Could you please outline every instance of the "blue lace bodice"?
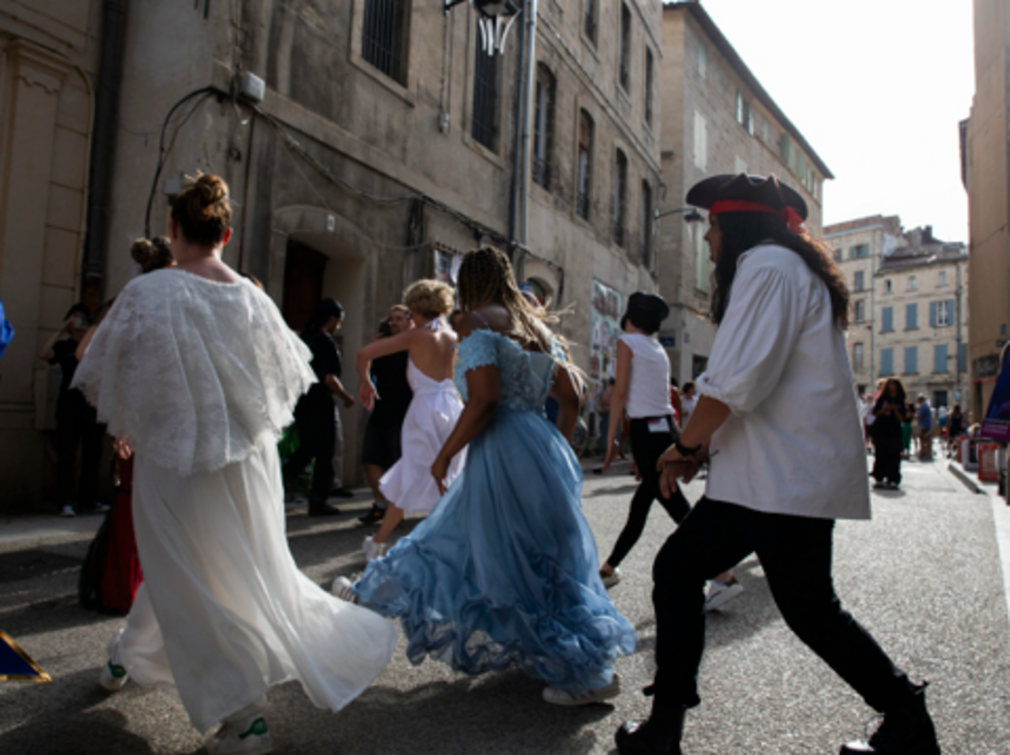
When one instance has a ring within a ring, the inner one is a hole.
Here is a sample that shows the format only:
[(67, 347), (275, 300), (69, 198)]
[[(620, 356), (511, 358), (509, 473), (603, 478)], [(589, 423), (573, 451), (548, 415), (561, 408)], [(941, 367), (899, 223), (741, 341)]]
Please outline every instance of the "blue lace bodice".
[(492, 365), (498, 368), (500, 375), (500, 403), (515, 411), (542, 411), (553, 382), (556, 360), (564, 360), (564, 355), (559, 344), (555, 341), (552, 348), (552, 355), (524, 350), (517, 342), (494, 331), (482, 329), (473, 332), (456, 347), (458, 356), (454, 378), (457, 389), (465, 402), (469, 399), (466, 383), (466, 372), (484, 366)]

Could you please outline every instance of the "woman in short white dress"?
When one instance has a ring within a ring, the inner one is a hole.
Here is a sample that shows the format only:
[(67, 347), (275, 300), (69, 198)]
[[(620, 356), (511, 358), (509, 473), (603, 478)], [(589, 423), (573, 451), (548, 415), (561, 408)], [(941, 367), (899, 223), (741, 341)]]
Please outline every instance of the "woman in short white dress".
[[(409, 351), (407, 377), (413, 392), (413, 398), (403, 421), (401, 438), (402, 456), (380, 479), (379, 489), (389, 503), (378, 532), (364, 539), (363, 548), (367, 562), (382, 555), (387, 551), (389, 536), (406, 514), (428, 514), (441, 497), (430, 470), (444, 443), (455, 427), (464, 406), (452, 381), (454, 351), (458, 338), (444, 318), (453, 308), (453, 290), (449, 285), (433, 280), (421, 280), (410, 285), (404, 292), (404, 303), (410, 311), (415, 327), (391, 337), (377, 340), (360, 351), (357, 358), (361, 404), (371, 411), (377, 398), (381, 401), (371, 380), (370, 365), (373, 359), (402, 351)], [(465, 450), (453, 459), (448, 475), (450, 484), (462, 470), (466, 457)]]
[(299, 398), (315, 380), (309, 365), (310, 352), (287, 326), (270, 298), (223, 263), (219, 257), (230, 236), (231, 209), (224, 180), (203, 174), (190, 181), (173, 201), (171, 219), (172, 252), (178, 267), (151, 272), (128, 283), (100, 327), (76, 373), (75, 383), (95, 406), (113, 436), (135, 449), (133, 508), (137, 545), (145, 576), (123, 630), (114, 639), (99, 681), (109, 691), (121, 689), (129, 677), (142, 684), (175, 685), (193, 725), (203, 732), (224, 721), (206, 746), (210, 752), (271, 752), (272, 744), (261, 710), (269, 687), (296, 678), (315, 705), (337, 711), (363, 691), (386, 666), (396, 644), (396, 628), (378, 615), (331, 597), (299, 571), (288, 547), (277, 440)]

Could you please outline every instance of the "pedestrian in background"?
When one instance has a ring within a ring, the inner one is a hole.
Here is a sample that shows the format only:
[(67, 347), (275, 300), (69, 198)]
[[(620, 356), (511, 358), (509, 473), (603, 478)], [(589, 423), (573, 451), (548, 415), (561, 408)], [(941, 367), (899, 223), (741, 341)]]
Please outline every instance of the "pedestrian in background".
[(885, 718), (869, 741), (842, 746), (841, 755), (939, 755), (939, 745), (925, 705), (924, 686), (913, 685), (858, 622), (842, 608), (832, 583), (832, 539), (835, 519), (867, 519), (870, 514), (865, 455), (844, 333), (849, 312), (849, 292), (828, 248), (801, 230), (807, 207), (800, 195), (771, 176), (713, 176), (692, 187), (686, 203), (709, 210), (710, 227), (705, 236), (715, 265), (712, 316), (718, 327), (706, 371), (698, 379), (700, 399), (689, 424), (662, 458), (664, 493), (679, 475), (690, 480), (706, 447), (711, 461), (706, 493), (664, 545), (654, 564), (656, 627), (656, 677), (647, 694), (654, 695), (652, 715), (644, 724), (625, 723), (615, 736), (621, 755), (679, 754), (686, 710), (699, 704), (698, 679), (705, 637), (704, 580), (756, 552), (775, 601), (790, 629)]
[[(370, 374), (378, 396), (366, 426), (362, 449), (362, 462), (367, 480), (374, 496), (372, 508), (358, 519), (363, 524), (380, 523), (387, 509), (388, 503), (379, 486), (380, 479), (402, 456), (401, 435), (403, 422), (413, 395), (407, 376), (409, 353), (402, 351), (373, 359)], [(413, 327), (409, 311), (403, 304), (391, 307), (387, 317), (380, 325), (378, 340), (395, 336)]]
[[(59, 330), (51, 336), (38, 352), (38, 359), (60, 367), (61, 378), (56, 407), (56, 439), (57, 473), (56, 494), (60, 516), (73, 517), (78, 509), (105, 512), (110, 508), (98, 501), (98, 483), (105, 430), (97, 421), (95, 409), (89, 405), (80, 391), (71, 386), (78, 364), (77, 349), (90, 327), (90, 312), (83, 303), (77, 303), (69, 309)], [(78, 467), (78, 453), (81, 461)]]
[(697, 403), (696, 386), (692, 380), (685, 383), (681, 392), (681, 415), (680, 424), (681, 428), (686, 427)]
[(315, 381), (306, 346), (289, 330), (274, 302), (219, 259), (230, 236), (231, 208), (225, 182), (214, 175), (189, 180), (171, 204), (171, 238), (176, 266), (137, 277), (124, 288), (86, 353), (76, 379), (114, 435), (135, 448), (134, 521), (145, 578), (122, 630), (113, 640), (98, 681), (110, 692), (121, 689), (130, 677), (141, 684), (175, 686), (193, 726), (203, 733), (222, 723), (204, 745), (210, 753), (267, 753), (273, 749), (263, 711), (269, 687), (296, 679), (315, 705), (337, 711), (354, 699), (386, 666), (396, 644), (396, 629), (379, 616), (334, 599), (298, 570), (287, 544), (277, 440), (299, 396)]
[(954, 454), (955, 447), (958, 439), (965, 429), (964, 418), (960, 405), (956, 404), (949, 417), (948, 434), (948, 458), (951, 458)]
[(932, 409), (928, 399), (924, 394), (919, 394), (917, 401), (917, 405), (916, 416), (918, 428), (919, 448), (919, 459), (922, 461), (928, 461), (932, 460), (932, 438), (934, 422)]
[(285, 487), (289, 488), (310, 461), (314, 461), (308, 511), (309, 516), (320, 516), (338, 514), (340, 510), (325, 503), (332, 490), (334, 478), (333, 459), (339, 416), (336, 411), (335, 400), (343, 401), (346, 407), (354, 406), (355, 400), (344, 388), (340, 380), (342, 369), (342, 356), (332, 336), (341, 325), (344, 311), (340, 303), (330, 297), (322, 300), (316, 312), (301, 333), (301, 337), (312, 353), (312, 368), (318, 380), (298, 402), (294, 412), (300, 444), (284, 466)]
[(902, 428), (906, 415), (906, 392), (900, 380), (896, 378), (888, 378), (880, 395), (873, 407), (872, 412), (875, 419), (872, 425), (872, 429), (875, 448), (874, 462), (871, 475), (876, 481), (874, 487), (878, 489), (898, 489), (901, 481)]
[(910, 403), (906, 403), (902, 423), (902, 459), (906, 460), (910, 460), (913, 432), (913, 419), (915, 415), (915, 409), (914, 405)]
[[(626, 523), (600, 572), (604, 586), (611, 587), (620, 581), (619, 565), (642, 535), (652, 503), (657, 499), (676, 524), (680, 524), (690, 511), (691, 506), (676, 482), (666, 494), (660, 490), (657, 462), (663, 452), (673, 444), (679, 432), (674, 422), (669, 390), (669, 360), (656, 335), (670, 308), (660, 295), (637, 292), (629, 297), (627, 310), (621, 321), (625, 334), (618, 339), (616, 351), (616, 379), (611, 405), (613, 416), (627, 416), (630, 421), (630, 436), (632, 456), (641, 481), (632, 498)], [(743, 588), (730, 572), (717, 575), (713, 583), (712, 609), (741, 593)], [(617, 457), (616, 427), (611, 423), (603, 472)]]

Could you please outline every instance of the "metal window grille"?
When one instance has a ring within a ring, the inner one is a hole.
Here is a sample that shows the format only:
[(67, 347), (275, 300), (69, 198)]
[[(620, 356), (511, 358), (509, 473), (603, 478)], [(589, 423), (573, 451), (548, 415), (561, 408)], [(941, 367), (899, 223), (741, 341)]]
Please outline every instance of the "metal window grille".
[(532, 163), (532, 180), (544, 188), (549, 190), (550, 170), (549, 161), (553, 114), (554, 86), (552, 78), (549, 72), (545, 70), (539, 70), (536, 86), (536, 92), (534, 126), (534, 145)]
[(650, 266), (652, 227), (653, 213), (651, 195), (651, 189), (647, 183), (643, 183), (642, 188), (642, 222), (640, 248), (642, 265), (646, 267)]
[(497, 135), (497, 102), (498, 98), (497, 83), (497, 62), (500, 56), (487, 54), (482, 47), (479, 27), (476, 32), (472, 124), (471, 135), (477, 141), (492, 150), (496, 149)]
[(645, 85), (646, 89), (645, 96), (645, 115), (646, 123), (651, 126), (653, 121), (653, 57), (650, 49), (646, 51), (646, 70)]
[(595, 0), (586, 0), (584, 18), (584, 31), (589, 40), (595, 44), (597, 40), (596, 35)]
[(405, 47), (405, 34), (407, 18), (407, 0), (365, 0), (362, 46), (362, 58), (390, 77), (402, 84), (406, 84)]
[(624, 226), (626, 198), (627, 170), (627, 158), (619, 149), (617, 152), (614, 176), (613, 217), (613, 241), (620, 246), (625, 246)]
[(627, 6), (622, 3), (621, 20), (620, 82), (625, 91), (630, 91), (630, 57), (631, 35), (631, 13)]
[(619, 220), (615, 220), (613, 226), (613, 240), (616, 245), (624, 247), (624, 229)]
[(576, 205), (577, 214), (584, 219), (589, 219), (589, 197), (584, 193), (580, 192), (577, 194)]

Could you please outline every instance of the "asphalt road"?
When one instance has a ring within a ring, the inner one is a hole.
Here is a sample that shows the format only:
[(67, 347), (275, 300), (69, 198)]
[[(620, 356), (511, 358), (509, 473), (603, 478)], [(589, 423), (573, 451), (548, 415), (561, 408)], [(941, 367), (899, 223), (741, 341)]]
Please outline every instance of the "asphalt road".
[[(930, 679), (929, 701), (945, 754), (1004, 755), (1010, 752), (1010, 630), (991, 505), (987, 496), (970, 494), (940, 464), (906, 463), (904, 490), (875, 494), (873, 522), (839, 522), (835, 538), (836, 588), (843, 602), (914, 679)], [(370, 689), (337, 715), (314, 708), (295, 682), (272, 690), (268, 720), (277, 753), (610, 753), (615, 730), (623, 720), (648, 714), (648, 702), (638, 691), (651, 680), (654, 643), (650, 566), (655, 553), (674, 525), (657, 505), (643, 537), (622, 567), (624, 579), (610, 594), (639, 631), (638, 651), (617, 661), (625, 692), (611, 705), (559, 709), (540, 700), (542, 683), (514, 671), (470, 679), (432, 661), (411, 667), (401, 649)], [(0, 524), (0, 628), (18, 640), (55, 679), (51, 685), (0, 683), (0, 754), (99, 753), (196, 753), (202, 744), (172, 690), (128, 687), (111, 696), (94, 683), (108, 641), (123, 621), (84, 611), (76, 603), (77, 568), (89, 542), (88, 523), (79, 518), (70, 529), (54, 521)], [(701, 672), (702, 705), (689, 713), (683, 750), (691, 755), (837, 753), (840, 743), (862, 734), (875, 714), (787, 630), (773, 603), (759, 563), (753, 557), (736, 569), (746, 593), (708, 618), (706, 655)], [(348, 514), (323, 521), (306, 518), (303, 509), (290, 509), (288, 521), (291, 548), (304, 572), (322, 584), (360, 569), (361, 530), (353, 518), (370, 503), (364, 497), (343, 506)], [(586, 476), (584, 506), (604, 556), (622, 526), (634, 482), (626, 473)], [(690, 500), (700, 497), (704, 483), (694, 482), (686, 490)]]

